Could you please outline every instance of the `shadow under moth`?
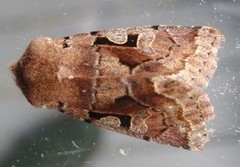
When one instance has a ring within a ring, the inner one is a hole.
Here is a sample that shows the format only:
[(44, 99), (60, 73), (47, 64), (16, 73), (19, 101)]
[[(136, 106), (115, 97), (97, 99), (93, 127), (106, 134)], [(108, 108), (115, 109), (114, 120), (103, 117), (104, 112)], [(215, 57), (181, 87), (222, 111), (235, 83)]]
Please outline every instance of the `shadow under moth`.
[(217, 66), (216, 56), (220, 43), (223, 38), (219, 31), (213, 28), (204, 26), (200, 27), (174, 26), (161, 26), (147, 26), (128, 28), (120, 28), (103, 31), (97, 31), (79, 34), (62, 38), (54, 39), (43, 37), (37, 38), (30, 43), (21, 59), (11, 66), (16, 82), (29, 102), (36, 107), (52, 108), (66, 113), (72, 117), (106, 129), (153, 142), (166, 144), (196, 151), (201, 150), (210, 137), (204, 123), (214, 118), (213, 108), (208, 97), (202, 90), (207, 85)]

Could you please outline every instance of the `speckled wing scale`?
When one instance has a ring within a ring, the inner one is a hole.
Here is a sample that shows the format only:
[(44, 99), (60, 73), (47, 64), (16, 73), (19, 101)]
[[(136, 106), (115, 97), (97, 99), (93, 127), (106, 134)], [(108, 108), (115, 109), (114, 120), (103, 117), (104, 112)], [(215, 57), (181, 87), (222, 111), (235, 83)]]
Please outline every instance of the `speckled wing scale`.
[(167, 144), (192, 150), (201, 150), (203, 146), (208, 140), (208, 131), (204, 124), (214, 117), (213, 110), (208, 97), (202, 90), (207, 85), (217, 66), (216, 57), (217, 51), (223, 36), (216, 29), (209, 27), (161, 26), (144, 26), (132, 28), (121, 28), (104, 31), (98, 31), (80, 34), (63, 38), (53, 39), (42, 37), (34, 40), (30, 43), (23, 56), (18, 62), (12, 65), (12, 70), (16, 77), (16, 82), (30, 103), (37, 107), (44, 107), (56, 109), (63, 111), (74, 118), (88, 122), (94, 125), (153, 142)]

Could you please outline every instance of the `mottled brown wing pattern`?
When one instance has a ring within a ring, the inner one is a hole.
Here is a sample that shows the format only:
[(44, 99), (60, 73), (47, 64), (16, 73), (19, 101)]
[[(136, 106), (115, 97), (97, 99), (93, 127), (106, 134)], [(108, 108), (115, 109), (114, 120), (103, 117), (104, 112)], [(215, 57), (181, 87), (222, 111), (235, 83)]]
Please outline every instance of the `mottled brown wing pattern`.
[(12, 70), (16, 77), (16, 81), (30, 103), (37, 107), (54, 108), (65, 112), (73, 117), (107, 129), (153, 142), (167, 144), (192, 150), (201, 150), (203, 146), (208, 140), (208, 131), (204, 124), (214, 117), (213, 110), (208, 97), (201, 89), (207, 85), (217, 66), (216, 58), (217, 50), (223, 37), (216, 29), (208, 27), (164, 26), (144, 26), (142, 27), (113, 29), (105, 31), (97, 31), (89, 33), (84, 33), (59, 39), (39, 38), (30, 43), (23, 56), (16, 64), (12, 65)]

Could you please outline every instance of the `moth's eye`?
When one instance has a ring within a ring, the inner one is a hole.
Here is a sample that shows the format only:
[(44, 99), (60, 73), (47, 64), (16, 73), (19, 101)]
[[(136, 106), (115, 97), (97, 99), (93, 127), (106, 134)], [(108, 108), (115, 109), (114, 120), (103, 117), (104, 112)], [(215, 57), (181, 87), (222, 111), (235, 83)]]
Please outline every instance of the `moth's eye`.
[(101, 45), (116, 46), (131, 47), (137, 47), (138, 34), (133, 34), (135, 35), (130, 35), (126, 36), (128, 37), (126, 42), (122, 44), (116, 43), (112, 41), (111, 41), (106, 37), (97, 37), (94, 43), (94, 45)]

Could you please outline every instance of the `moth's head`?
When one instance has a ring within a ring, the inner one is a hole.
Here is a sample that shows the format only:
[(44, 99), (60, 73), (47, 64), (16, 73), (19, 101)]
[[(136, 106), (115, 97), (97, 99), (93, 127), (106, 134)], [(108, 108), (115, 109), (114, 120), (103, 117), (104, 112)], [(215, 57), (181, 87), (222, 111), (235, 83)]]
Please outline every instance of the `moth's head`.
[(42, 37), (34, 40), (29, 44), (25, 52), (21, 58), (14, 64), (10, 68), (15, 77), (15, 81), (26, 97), (31, 104), (38, 107), (44, 107), (44, 106), (52, 108), (58, 105), (59, 99), (64, 93), (62, 90), (62, 84), (60, 84), (59, 79), (57, 73), (59, 69), (60, 57), (63, 52), (62, 46), (60, 40), (53, 40), (49, 38)]

